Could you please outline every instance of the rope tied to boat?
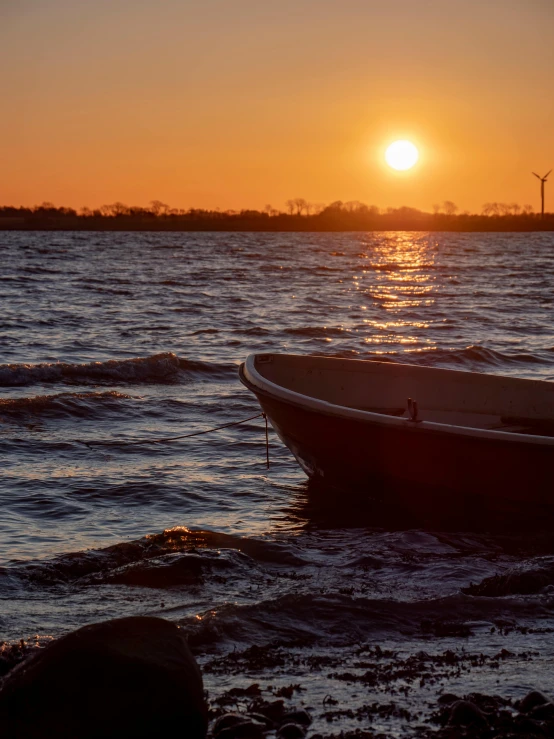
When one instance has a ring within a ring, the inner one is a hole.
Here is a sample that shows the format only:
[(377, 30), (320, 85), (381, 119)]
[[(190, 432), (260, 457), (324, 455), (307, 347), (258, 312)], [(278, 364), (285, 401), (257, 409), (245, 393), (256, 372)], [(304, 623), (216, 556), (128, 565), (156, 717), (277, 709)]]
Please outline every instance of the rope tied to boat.
[(420, 423), (422, 419), (418, 419), (418, 403), (410, 397), (407, 400), (408, 411), (409, 415), (409, 419), (408, 420), (414, 423)]
[(150, 444), (169, 443), (180, 440), (208, 434), (228, 428), (246, 423), (257, 418), (263, 417), (265, 421), (266, 461), (267, 470), (269, 467), (269, 447), (268, 424), (266, 412), (262, 412), (243, 419), (238, 420), (200, 431), (190, 433), (176, 436), (160, 438), (124, 439), (120, 440), (116, 439), (92, 440), (87, 441), (80, 439), (74, 439), (75, 443), (82, 444), (90, 448), (97, 446), (133, 446), (143, 444)]

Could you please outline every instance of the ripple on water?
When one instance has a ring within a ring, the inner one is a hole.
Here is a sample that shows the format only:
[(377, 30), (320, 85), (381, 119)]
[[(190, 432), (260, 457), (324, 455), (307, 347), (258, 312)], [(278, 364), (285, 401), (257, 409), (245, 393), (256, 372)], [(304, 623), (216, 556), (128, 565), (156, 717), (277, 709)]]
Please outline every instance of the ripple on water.
[[(259, 680), (263, 690), (302, 682), (306, 701), (333, 711), (323, 700), (332, 692), (348, 711), (357, 705), (344, 675), (351, 674), (356, 689), (374, 690), (363, 677), (369, 670), (380, 676), (371, 700), (412, 700), (411, 712), (435, 699), (432, 671), (457, 689), (519, 691), (535, 680), (539, 688), (552, 679), (552, 532), (535, 527), (532, 532), (423, 530), (397, 511), (379, 511), (341, 500), (323, 501), (272, 432), (270, 438), (271, 470), (265, 469), (265, 431), (261, 420), (171, 445), (93, 447), (91, 440), (168, 437), (203, 430), (258, 413), (257, 402), (236, 380), (237, 364), (253, 351), (282, 351), (420, 364), (549, 380), (554, 379), (554, 351), (551, 326), (554, 237), (550, 234), (350, 233), (346, 234), (12, 233), (2, 235), (3, 255), (0, 382), (1, 520), (0, 525), (0, 630), (3, 637), (57, 634), (91, 621), (137, 613), (167, 616), (184, 625), (206, 670), (210, 695), (219, 696), (224, 681)], [(346, 715), (314, 722), (314, 731), (339, 731), (350, 719)], [(359, 707), (374, 727), (382, 718)], [(217, 673), (216, 661), (229, 667), (229, 676)], [(264, 673), (262, 661), (271, 657), (273, 667)]]

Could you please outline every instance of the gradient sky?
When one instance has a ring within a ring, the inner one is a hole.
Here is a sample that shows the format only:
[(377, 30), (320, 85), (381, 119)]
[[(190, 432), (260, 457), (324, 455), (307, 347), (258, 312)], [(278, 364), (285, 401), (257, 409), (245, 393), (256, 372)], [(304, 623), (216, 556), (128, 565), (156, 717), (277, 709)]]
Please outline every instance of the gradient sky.
[[(434, 203), (452, 199), (462, 210), (479, 211), (487, 200), (540, 206), (539, 185), (530, 170), (543, 174), (554, 165), (554, 0), (170, 0), (0, 0), (0, 204), (31, 205), (45, 201), (77, 207), (121, 201), (142, 206), (157, 198), (176, 207), (263, 208), (267, 203), (282, 209), (287, 198), (303, 197), (312, 202), (359, 200), (382, 207), (408, 205), (430, 211)], [(412, 140), (420, 149), (420, 163), (408, 173), (395, 173), (384, 164), (384, 147), (398, 137)], [(547, 190), (547, 209), (554, 210), (554, 176)]]

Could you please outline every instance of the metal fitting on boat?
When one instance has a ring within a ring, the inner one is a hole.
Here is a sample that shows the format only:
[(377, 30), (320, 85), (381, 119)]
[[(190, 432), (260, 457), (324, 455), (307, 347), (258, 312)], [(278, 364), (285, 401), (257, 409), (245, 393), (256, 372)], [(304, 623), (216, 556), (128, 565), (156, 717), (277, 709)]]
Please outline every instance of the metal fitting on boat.
[(418, 423), (422, 421), (418, 417), (418, 406), (417, 401), (413, 400), (412, 398), (408, 398), (407, 401), (408, 408), (408, 412), (410, 417), (409, 419), (411, 422)]

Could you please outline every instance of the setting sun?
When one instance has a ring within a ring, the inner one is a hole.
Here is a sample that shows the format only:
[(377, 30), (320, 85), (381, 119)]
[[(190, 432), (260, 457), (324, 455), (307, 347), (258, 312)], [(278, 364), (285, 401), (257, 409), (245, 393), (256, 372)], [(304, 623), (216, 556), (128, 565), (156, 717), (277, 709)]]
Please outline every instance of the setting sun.
[(404, 140), (399, 140), (391, 144), (387, 149), (385, 155), (386, 162), (394, 169), (399, 170), (406, 170), (412, 168), (417, 162), (419, 158), (419, 153), (417, 148), (412, 142)]

